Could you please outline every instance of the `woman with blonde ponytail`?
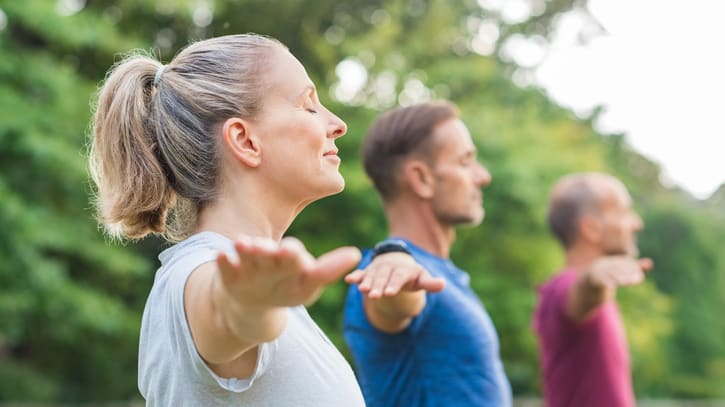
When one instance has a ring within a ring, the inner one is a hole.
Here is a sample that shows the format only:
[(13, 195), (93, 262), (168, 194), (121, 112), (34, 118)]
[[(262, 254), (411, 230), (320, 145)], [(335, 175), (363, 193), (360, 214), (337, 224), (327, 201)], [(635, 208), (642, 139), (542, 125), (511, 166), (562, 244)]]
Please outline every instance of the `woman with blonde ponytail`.
[(314, 259), (299, 241), (282, 235), (306, 204), (344, 189), (335, 140), (346, 133), (346, 124), (320, 104), (316, 89), (300, 62), (279, 41), (252, 33), (215, 38), (190, 44), (166, 66), (146, 55), (130, 55), (111, 69), (100, 91), (94, 115), (90, 156), (91, 173), (97, 188), (96, 196), (99, 219), (113, 237), (136, 239), (156, 233), (177, 244), (159, 254), (161, 263), (144, 310), (139, 350), (139, 388), (148, 406), (364, 406), (362, 396), (349, 365), (311, 319), (303, 306), (317, 299), (323, 288), (356, 265), (361, 256), (356, 248), (342, 247)]

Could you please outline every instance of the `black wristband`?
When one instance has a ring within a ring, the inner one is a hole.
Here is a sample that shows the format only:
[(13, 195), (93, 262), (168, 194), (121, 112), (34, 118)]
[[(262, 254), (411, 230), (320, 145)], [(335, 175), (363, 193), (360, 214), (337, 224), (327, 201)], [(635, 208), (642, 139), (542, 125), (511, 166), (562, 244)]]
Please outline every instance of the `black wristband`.
[(377, 256), (382, 254), (396, 252), (400, 252), (405, 253), (410, 255), (411, 253), (405, 241), (398, 239), (389, 239), (379, 243), (374, 246), (373, 251), (373, 258), (377, 257)]

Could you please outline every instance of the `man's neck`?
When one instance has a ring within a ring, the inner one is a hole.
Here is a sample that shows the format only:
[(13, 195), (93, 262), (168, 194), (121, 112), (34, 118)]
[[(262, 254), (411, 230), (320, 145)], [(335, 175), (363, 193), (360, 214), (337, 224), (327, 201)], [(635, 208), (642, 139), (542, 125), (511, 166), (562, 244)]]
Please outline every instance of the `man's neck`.
[(603, 255), (600, 249), (584, 245), (576, 244), (566, 250), (566, 267), (575, 269), (577, 272), (581, 272), (589, 268), (593, 262)]
[(419, 247), (433, 254), (442, 258), (448, 258), (450, 254), (450, 250), (455, 238), (455, 228), (452, 226), (442, 225), (434, 215), (427, 205), (399, 205), (391, 204), (386, 206), (385, 210), (389, 225), (389, 235), (404, 238)]

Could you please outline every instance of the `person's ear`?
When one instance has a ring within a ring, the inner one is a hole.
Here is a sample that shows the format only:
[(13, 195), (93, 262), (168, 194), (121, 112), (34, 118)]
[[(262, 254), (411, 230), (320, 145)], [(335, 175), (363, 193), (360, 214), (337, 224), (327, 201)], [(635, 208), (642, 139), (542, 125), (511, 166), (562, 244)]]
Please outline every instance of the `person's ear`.
[(435, 190), (435, 180), (431, 168), (425, 162), (418, 160), (407, 160), (403, 165), (403, 175), (404, 181), (414, 194), (423, 199), (429, 199), (433, 197)]
[(223, 123), (222, 132), (222, 139), (224, 147), (228, 149), (233, 156), (244, 164), (250, 167), (256, 167), (260, 165), (262, 154), (260, 139), (250, 131), (249, 123), (240, 118), (230, 118)]
[(603, 226), (600, 218), (593, 214), (585, 214), (580, 217), (578, 224), (578, 233), (580, 238), (588, 242), (593, 242), (595, 243), (600, 241), (602, 237), (603, 233)]

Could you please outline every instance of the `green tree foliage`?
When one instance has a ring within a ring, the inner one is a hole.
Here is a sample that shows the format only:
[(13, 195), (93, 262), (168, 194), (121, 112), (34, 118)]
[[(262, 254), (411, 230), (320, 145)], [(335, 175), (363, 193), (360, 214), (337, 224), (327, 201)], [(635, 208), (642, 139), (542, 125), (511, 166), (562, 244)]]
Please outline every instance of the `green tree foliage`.
[[(635, 384), (640, 395), (722, 397), (725, 372), (725, 325), (717, 312), (724, 307), (725, 272), (723, 190), (702, 204), (679, 190), (662, 187), (659, 167), (630, 149), (622, 135), (600, 135), (593, 128), (597, 113), (584, 120), (553, 104), (539, 89), (515, 87), (510, 77), (517, 68), (496, 55), (509, 35), (546, 36), (558, 14), (583, 5), (579, 0), (541, 2), (545, 7), (524, 22), (508, 23), (497, 11), (484, 8), (474, 1), (412, 0), (376, 1), (226, 0), (86, 1), (78, 0), (0, 0), (0, 227), (0, 388), (0, 400), (45, 400), (68, 401), (136, 399), (136, 354), (141, 312), (163, 244), (154, 237), (128, 246), (106, 241), (94, 222), (90, 199), (92, 192), (84, 164), (91, 97), (106, 71), (122, 53), (135, 48), (151, 49), (165, 62), (190, 40), (216, 35), (252, 31), (271, 35), (283, 41), (308, 69), (325, 103), (348, 123), (349, 133), (338, 141), (347, 186), (345, 192), (310, 205), (292, 226), (290, 234), (300, 237), (315, 255), (346, 243), (367, 248), (387, 234), (381, 205), (360, 165), (359, 145), (370, 123), (380, 111), (391, 106), (429, 98), (449, 98), (458, 104), (478, 146), (481, 160), (493, 174), (493, 183), (485, 192), (486, 220), (482, 226), (460, 231), (451, 257), (472, 275), (472, 284), (492, 315), (500, 335), (505, 366), (517, 394), (539, 394), (537, 343), (529, 327), (536, 287), (562, 265), (561, 250), (549, 235), (544, 220), (549, 188), (556, 178), (571, 171), (595, 170), (615, 173), (629, 186), (648, 227), (641, 237), (642, 253), (655, 259), (656, 267), (648, 284), (622, 291), (620, 298), (633, 352)], [(342, 283), (331, 286), (310, 312), (342, 350), (341, 315), (346, 286)], [(349, 94), (340, 93), (339, 64), (343, 60), (364, 68), (364, 86)], [(498, 39), (484, 55), (474, 52), (477, 33), (485, 24), (498, 26)]]
[(672, 374), (664, 377), (661, 385), (678, 396), (725, 396), (725, 390), (722, 385), (725, 374), (725, 321), (720, 313), (725, 307), (725, 259), (722, 254), (722, 244), (725, 240), (725, 229), (721, 223), (714, 223), (712, 216), (677, 207), (661, 207), (649, 212), (645, 220), (650, 226), (642, 238), (642, 249), (653, 254), (657, 269), (652, 277), (662, 291), (670, 296), (676, 302), (675, 315), (676, 324), (667, 344)]
[(0, 5), (7, 22), (0, 36), (0, 221), (3, 229), (0, 241), (0, 399), (38, 399), (73, 400), (133, 394), (136, 346), (140, 318), (138, 312), (148, 284), (150, 262), (127, 248), (107, 245), (96, 226), (89, 208), (89, 191), (83, 155), (84, 135), (89, 116), (89, 98), (95, 84), (81, 75), (82, 58), (91, 58), (95, 53), (133, 44), (90, 16), (81, 14), (65, 18), (57, 16), (54, 2), (4, 2)]

